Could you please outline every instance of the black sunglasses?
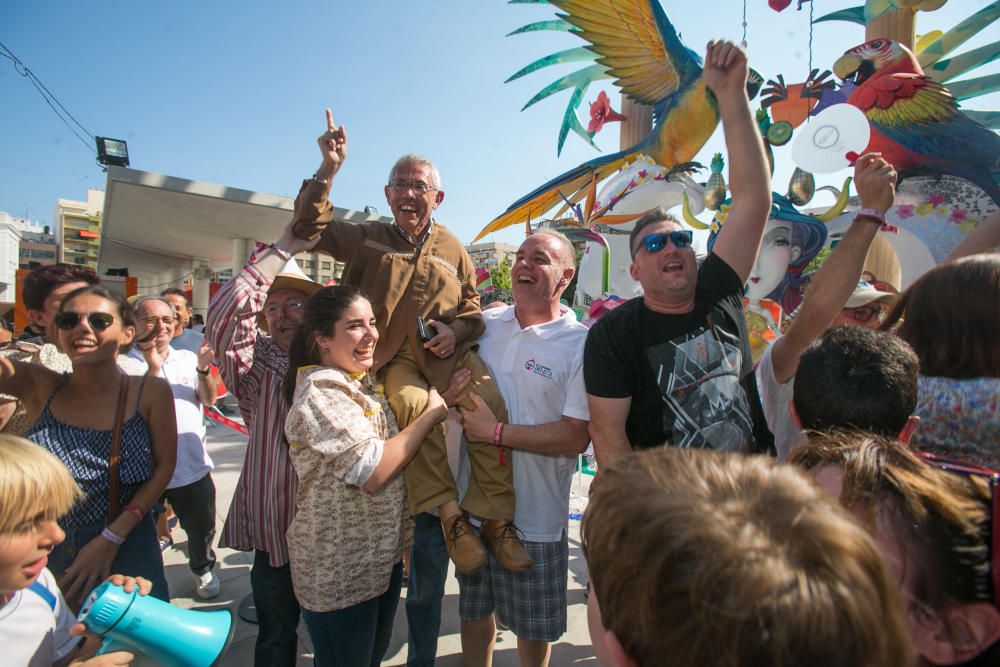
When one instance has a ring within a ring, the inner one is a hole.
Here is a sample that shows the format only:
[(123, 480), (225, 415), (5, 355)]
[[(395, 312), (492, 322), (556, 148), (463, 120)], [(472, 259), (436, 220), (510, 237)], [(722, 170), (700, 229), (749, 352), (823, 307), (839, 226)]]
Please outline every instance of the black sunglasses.
[(85, 317), (92, 330), (96, 332), (104, 331), (113, 324), (115, 318), (112, 314), (100, 312), (92, 312), (85, 315), (80, 313), (69, 311), (65, 311), (57, 314), (54, 319), (54, 323), (59, 329), (70, 330), (74, 328), (80, 323), (81, 319)]
[(663, 249), (666, 245), (668, 238), (677, 249), (684, 249), (691, 246), (693, 239), (693, 232), (690, 230), (675, 230), (675, 231), (663, 233), (655, 233), (645, 237), (640, 241), (635, 250), (637, 253), (639, 245), (643, 247), (650, 253), (656, 253)]

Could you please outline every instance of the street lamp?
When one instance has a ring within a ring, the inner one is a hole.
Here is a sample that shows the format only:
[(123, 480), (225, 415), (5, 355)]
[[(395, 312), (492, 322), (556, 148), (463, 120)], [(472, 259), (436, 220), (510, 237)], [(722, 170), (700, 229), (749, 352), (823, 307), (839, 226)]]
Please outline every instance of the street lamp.
[(108, 165), (127, 167), (129, 166), (129, 160), (127, 147), (127, 143), (123, 140), (101, 137), (96, 137), (96, 141), (98, 152), (97, 161), (104, 166), (110, 166)]

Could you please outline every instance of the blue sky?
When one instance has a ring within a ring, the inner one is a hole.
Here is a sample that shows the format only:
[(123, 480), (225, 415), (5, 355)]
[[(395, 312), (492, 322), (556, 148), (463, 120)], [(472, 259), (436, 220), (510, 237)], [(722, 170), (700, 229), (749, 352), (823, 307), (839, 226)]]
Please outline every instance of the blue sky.
[[(513, 201), (553, 177), (599, 154), (571, 135), (560, 159), (556, 155), (556, 136), (567, 98), (563, 92), (521, 113), (520, 108), (537, 90), (580, 64), (552, 68), (504, 85), (506, 77), (535, 58), (582, 43), (570, 34), (540, 33), (505, 37), (513, 28), (553, 16), (549, 5), (509, 5), (501, 0), (264, 1), (147, 3), (117, 0), (0, 3), (0, 40), (24, 62), (92, 134), (127, 139), (133, 168), (247, 189), (291, 195), (319, 163), (314, 139), (324, 130), (324, 107), (331, 106), (337, 122), (346, 124), (351, 150), (332, 192), (335, 205), (358, 209), (370, 204), (388, 213), (382, 190), (389, 167), (401, 153), (425, 153), (440, 166), (446, 198), (437, 217), (466, 242)], [(57, 197), (85, 198), (86, 187), (105, 188), (105, 178), (89, 149), (70, 133), (8, 59), (0, 59), (0, 210), (48, 224)], [(747, 0), (750, 64), (768, 78), (782, 72), (789, 83), (804, 81), (809, 57), (808, 8), (774, 13), (764, 0)], [(742, 0), (665, 1), (664, 7), (686, 43), (698, 52), (711, 37), (741, 38)], [(813, 66), (828, 68), (842, 51), (864, 41), (862, 27), (844, 23), (822, 23), (813, 28)], [(917, 32), (947, 28), (985, 4), (976, 0), (951, 0), (941, 11), (918, 15)], [(778, 151), (775, 189), (783, 192), (793, 167), (789, 150)], [(597, 139), (605, 153), (617, 150), (618, 126), (609, 124)], [(816, 16), (859, 3), (848, 0), (817, 0)], [(722, 145), (721, 129), (699, 156), (705, 164)], [(1000, 108), (998, 94), (971, 102), (970, 108)], [(513, 228), (487, 239), (516, 242), (524, 231)], [(590, 87), (583, 110), (601, 89)], [(981, 36), (965, 48), (989, 41)], [(839, 183), (845, 172), (825, 180)], [(982, 73), (999, 71), (996, 62)]]

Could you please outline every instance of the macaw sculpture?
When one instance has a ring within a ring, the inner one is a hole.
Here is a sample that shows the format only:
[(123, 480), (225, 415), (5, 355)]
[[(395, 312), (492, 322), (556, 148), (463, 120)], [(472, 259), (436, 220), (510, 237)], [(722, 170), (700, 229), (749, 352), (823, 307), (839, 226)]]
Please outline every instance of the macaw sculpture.
[[(529, 104), (552, 92), (576, 85), (574, 99), (578, 105), (586, 83), (606, 73), (615, 78), (615, 84), (633, 100), (653, 107), (654, 127), (648, 136), (632, 148), (588, 161), (546, 183), (517, 201), (482, 230), (474, 241), (491, 232), (541, 216), (566, 198), (574, 203), (584, 197), (592, 183), (600, 182), (640, 154), (645, 154), (666, 168), (682, 171), (695, 166), (691, 161), (717, 128), (719, 117), (715, 100), (701, 78), (702, 68), (699, 56), (683, 45), (658, 0), (549, 0), (561, 11), (562, 29), (569, 30), (589, 43), (584, 49), (596, 55), (597, 65), (564, 78), (539, 93)], [(572, 59), (581, 59), (579, 48), (548, 57), (532, 65), (543, 66)], [(565, 123), (561, 141), (570, 124)], [(583, 130), (571, 123), (578, 133)]]
[(997, 184), (1000, 176), (1000, 136), (959, 111), (957, 99), (946, 87), (924, 72), (916, 56), (904, 45), (889, 39), (876, 39), (849, 50), (835, 62), (833, 70), (852, 90), (846, 101), (866, 114), (872, 129), (868, 151), (880, 151), (902, 176), (931, 173), (956, 175), (974, 183), (1000, 205), (1000, 189)]

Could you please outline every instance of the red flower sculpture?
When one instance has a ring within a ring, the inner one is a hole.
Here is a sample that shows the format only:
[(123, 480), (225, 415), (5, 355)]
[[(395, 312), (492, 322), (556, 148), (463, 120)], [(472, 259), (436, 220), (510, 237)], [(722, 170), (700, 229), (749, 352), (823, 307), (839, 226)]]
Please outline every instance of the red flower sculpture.
[(610, 101), (606, 92), (601, 91), (598, 96), (597, 100), (591, 104), (590, 109), (591, 120), (588, 126), (588, 132), (594, 134), (602, 129), (605, 123), (612, 122), (619, 122), (627, 119), (626, 117), (614, 111), (610, 105)]

